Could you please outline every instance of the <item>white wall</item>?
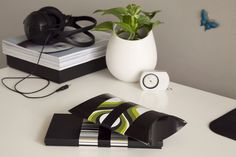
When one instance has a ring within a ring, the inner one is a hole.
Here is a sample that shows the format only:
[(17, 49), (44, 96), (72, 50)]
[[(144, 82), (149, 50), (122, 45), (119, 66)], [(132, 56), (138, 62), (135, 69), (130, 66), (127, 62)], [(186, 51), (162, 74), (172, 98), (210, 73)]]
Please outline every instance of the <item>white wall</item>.
[[(139, 3), (147, 10), (161, 9), (163, 11), (159, 15), (160, 19), (165, 23), (155, 30), (155, 34), (158, 46), (158, 68), (169, 72), (172, 81), (178, 82), (184, 84), (208, 91), (223, 95), (230, 97), (236, 98), (236, 87), (235, 83), (236, 77), (236, 72), (234, 68), (236, 67), (236, 0), (150, 0), (97, 0), (70, 0), (64, 1), (52, 0), (48, 1), (44, 0), (22, 0), (18, 1), (14, 0), (0, 0), (0, 19), (1, 23), (0, 30), (0, 40), (10, 36), (14, 36), (23, 33), (23, 26), (22, 22), (25, 17), (30, 12), (38, 9), (43, 6), (52, 5), (57, 7), (63, 11), (64, 13), (76, 15), (90, 15), (95, 9), (122, 6), (132, 3)], [(209, 13), (209, 17), (216, 19), (220, 24), (220, 28), (206, 32), (199, 26), (200, 22), (199, 12), (204, 7)], [(0, 54), (0, 67), (5, 66), (5, 58)], [(106, 18), (95, 15), (99, 20), (103, 20)]]
[[(162, 3), (161, 8), (163, 8), (163, 12), (162, 16), (164, 17), (165, 25), (161, 26), (157, 34), (159, 47), (159, 68), (167, 70), (171, 75), (172, 80), (191, 86), (224, 95), (230, 97), (236, 98), (236, 87), (235, 83), (236, 79), (236, 69), (235, 71), (236, 63), (236, 0), (197, 0), (169, 0)], [(199, 11), (203, 8), (208, 10), (210, 18), (213, 18), (220, 22), (220, 28), (206, 32), (199, 26)]]

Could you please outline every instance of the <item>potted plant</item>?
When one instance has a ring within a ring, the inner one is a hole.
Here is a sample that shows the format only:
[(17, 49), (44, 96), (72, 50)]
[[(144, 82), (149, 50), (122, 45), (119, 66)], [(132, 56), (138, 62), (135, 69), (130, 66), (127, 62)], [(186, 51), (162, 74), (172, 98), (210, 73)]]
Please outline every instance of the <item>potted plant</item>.
[(106, 58), (106, 62), (109, 70), (114, 76), (120, 80), (128, 82), (134, 82), (138, 81), (140, 76), (141, 72), (147, 70), (151, 70), (155, 68), (157, 63), (157, 53), (155, 41), (152, 29), (161, 23), (159, 20), (153, 21), (153, 17), (159, 12), (159, 10), (151, 12), (142, 11), (140, 6), (135, 4), (131, 4), (126, 7), (120, 7), (103, 10), (97, 10), (93, 13), (102, 13), (102, 15), (106, 15), (110, 14), (118, 18), (118, 21), (106, 21), (101, 23), (96, 26), (95, 30), (104, 31), (113, 31), (112, 35), (107, 47)]

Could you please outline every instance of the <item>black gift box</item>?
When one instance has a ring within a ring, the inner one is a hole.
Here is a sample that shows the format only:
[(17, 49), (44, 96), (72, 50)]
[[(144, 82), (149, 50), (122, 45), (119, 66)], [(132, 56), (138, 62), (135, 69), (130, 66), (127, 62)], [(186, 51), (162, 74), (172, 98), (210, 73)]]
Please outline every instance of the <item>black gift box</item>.
[(172, 135), (178, 131), (187, 124), (184, 120), (178, 117), (159, 112), (146, 108), (141, 105), (131, 102), (123, 100), (110, 94), (101, 94), (90, 99), (80, 104), (69, 110), (69, 112), (79, 117), (86, 119), (91, 122), (100, 126), (102, 126), (119, 134), (124, 135), (143, 142), (148, 146), (152, 146), (156, 145), (160, 141), (162, 141)]
[(46, 145), (51, 146), (87, 146), (110, 147), (118, 147), (141, 148), (156, 148), (160, 149), (163, 145), (162, 141), (157, 142), (156, 145), (150, 146), (148, 146), (141, 142), (128, 137), (113, 133), (110, 130), (98, 125), (93, 124), (83, 120), (83, 119), (78, 117), (71, 114), (54, 114), (44, 140)]
[(37, 65), (35, 64), (24, 60), (7, 55), (7, 63), (10, 67), (29, 73), (31, 73), (35, 68), (37, 66), (37, 68), (33, 75), (35, 75), (39, 76), (39, 77), (47, 79), (57, 83), (62, 83), (73, 79), (90, 73), (106, 68), (105, 57), (102, 57), (85, 63), (77, 65), (73, 67), (63, 70), (60, 71), (49, 68), (41, 65)]

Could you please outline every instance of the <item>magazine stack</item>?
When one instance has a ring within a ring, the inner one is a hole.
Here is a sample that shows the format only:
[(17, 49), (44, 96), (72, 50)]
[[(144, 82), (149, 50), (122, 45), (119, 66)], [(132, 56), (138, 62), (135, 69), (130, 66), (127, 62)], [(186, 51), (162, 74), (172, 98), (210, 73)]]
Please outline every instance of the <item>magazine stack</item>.
[[(33, 74), (46, 79), (53, 81), (57, 83), (61, 83), (87, 74), (106, 68), (105, 57), (105, 53), (110, 34), (105, 32), (100, 32), (94, 31), (93, 33), (95, 37), (95, 42), (92, 46), (86, 47), (79, 47), (66, 43), (61, 42), (51, 45), (47, 45), (43, 46), (34, 44), (27, 40), (26, 36), (22, 36), (10, 38), (2, 41), (2, 51), (7, 57), (7, 64), (11, 67), (29, 73), (35, 72)], [(81, 41), (86, 40), (86, 36), (82, 36), (81, 34), (73, 35), (73, 40), (77, 40)]]

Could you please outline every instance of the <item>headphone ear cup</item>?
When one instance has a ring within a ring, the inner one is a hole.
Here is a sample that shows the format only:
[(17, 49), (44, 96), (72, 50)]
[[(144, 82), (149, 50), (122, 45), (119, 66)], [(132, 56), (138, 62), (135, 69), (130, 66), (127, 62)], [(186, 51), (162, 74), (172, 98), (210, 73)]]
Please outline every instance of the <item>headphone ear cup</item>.
[(63, 31), (65, 26), (65, 15), (58, 9), (54, 7), (52, 7), (48, 6), (50, 7), (45, 7), (40, 9), (39, 12), (41, 12), (50, 18), (50, 21), (52, 21), (52, 26), (55, 30), (56, 29)]
[(26, 35), (28, 39), (29, 40), (36, 44), (45, 44), (45, 40), (47, 39), (50, 32), (48, 29), (51, 24), (50, 20), (45, 16), (39, 12), (38, 11), (34, 11), (36, 12), (33, 12), (25, 18), (24, 23), (24, 30)]

